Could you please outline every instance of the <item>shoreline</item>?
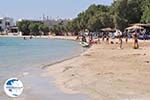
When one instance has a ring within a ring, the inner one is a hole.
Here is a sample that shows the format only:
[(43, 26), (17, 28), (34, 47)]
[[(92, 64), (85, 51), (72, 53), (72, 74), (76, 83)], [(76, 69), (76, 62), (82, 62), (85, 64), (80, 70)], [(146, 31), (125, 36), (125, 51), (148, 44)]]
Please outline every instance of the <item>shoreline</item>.
[[(76, 39), (77, 36), (59, 36), (49, 35), (47, 36), (33, 36), (33, 38), (37, 38), (50, 39), (61, 39), (68, 40), (79, 41), (77, 40)], [(0, 35), (0, 37), (7, 37), (18, 38), (22, 38), (27, 37), (28, 38), (32, 36), (21, 36), (7, 35)], [(150, 40), (142, 40), (138, 39), (139, 42), (150, 42)], [(110, 41), (115, 41), (118, 39), (110, 39)], [(132, 42), (132, 39), (129, 39), (128, 42)], [(123, 38), (124, 42), (125, 40), (124, 39), (126, 38)], [(96, 38), (96, 40), (97, 40), (97, 39)]]
[[(42, 69), (48, 71), (48, 73), (44, 73), (43, 76), (49, 76), (54, 78), (54, 81), (53, 81), (57, 88), (58, 87), (59, 88), (60, 86), (60, 88), (64, 93), (71, 94), (77, 94), (81, 92), (77, 91), (76, 91), (68, 89), (60, 85), (61, 86), (57, 85), (57, 84), (56, 80), (57, 81), (56, 77), (58, 76), (56, 76), (51, 73), (49, 73), (49, 70), (53, 67), (55, 71), (56, 68), (54, 68), (56, 65), (56, 67), (65, 63), (69, 63), (68, 62), (70, 63), (70, 61), (75, 61), (73, 60), (81, 59), (79, 58), (85, 55), (91, 51), (89, 50), (94, 48), (91, 46), (91, 47), (87, 49), (78, 55), (73, 57), (62, 60), (54, 63), (42, 66)], [(68, 69), (69, 68), (65, 69), (68, 70)], [(84, 94), (86, 93), (81, 93)]]
[(48, 68), (49, 67), (53, 66), (57, 64), (60, 64), (66, 61), (68, 61), (75, 58), (79, 57), (85, 52), (90, 48), (87, 49), (83, 51), (79, 54), (65, 59), (63, 60), (62, 60), (52, 63), (45, 65), (42, 66), (41, 69), (45, 69), (44, 70)]
[[(33, 38), (39, 38), (52, 39), (59, 39), (72, 40), (76, 40), (76, 36), (56, 36), (51, 35), (47, 36), (33, 36)], [(6, 37), (19, 38), (27, 37), (28, 38), (32, 36), (20, 36), (6, 35), (0, 35), (0, 37)]]
[[(86, 51), (81, 54), (80, 56), (57, 63), (51, 66), (46, 68), (47, 72), (43, 75), (54, 77), (54, 82), (58, 88), (59, 88), (66, 93), (73, 94), (79, 93), (88, 95), (90, 100), (99, 100), (99, 98), (101, 98), (105, 100), (120, 100), (133, 99), (146, 100), (150, 99), (150, 94), (146, 92), (150, 90), (150, 89), (149, 85), (144, 84), (146, 83), (150, 83), (150, 77), (145, 77), (149, 75), (150, 75), (150, 73), (147, 72), (149, 64), (150, 54), (150, 47), (149, 42), (145, 41), (147, 42), (140, 42), (140, 49), (136, 50), (132, 49), (132, 45), (130, 42), (127, 44), (124, 43), (124, 49), (118, 49), (116, 44), (113, 45), (109, 44), (98, 44), (94, 45)], [(134, 83), (139, 83), (140, 80), (140, 85)]]

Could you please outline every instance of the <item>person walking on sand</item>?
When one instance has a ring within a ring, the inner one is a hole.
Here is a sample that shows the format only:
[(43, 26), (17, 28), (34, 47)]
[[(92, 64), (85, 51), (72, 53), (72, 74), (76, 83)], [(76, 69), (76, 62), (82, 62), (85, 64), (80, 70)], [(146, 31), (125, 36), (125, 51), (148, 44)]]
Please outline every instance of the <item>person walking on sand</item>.
[(89, 33), (89, 44), (92, 44), (93, 42), (93, 34), (91, 33)]
[(106, 43), (109, 44), (109, 36), (107, 36), (106, 39)]
[(80, 35), (78, 34), (76, 38), (76, 40), (79, 40), (80, 39)]
[(115, 37), (119, 39), (119, 48), (122, 49), (123, 48), (122, 45), (123, 47), (122, 43), (123, 45), (122, 36), (123, 35), (122, 32), (120, 30), (116, 30), (115, 35)]
[(128, 43), (128, 36), (126, 36), (125, 39), (126, 43)]
[(122, 49), (123, 48), (122, 45), (123, 43), (121, 35), (119, 37), (119, 48)]
[(99, 32), (98, 37), (98, 43), (100, 44), (101, 43), (100, 39), (101, 37)]
[(128, 43), (128, 33), (127, 29), (124, 33), (125, 35), (125, 42)]
[(106, 33), (102, 32), (102, 42), (104, 42), (105, 38), (105, 34)]
[(133, 47), (134, 49), (138, 49), (139, 48), (138, 39), (138, 34), (136, 29), (135, 31), (132, 36), (133, 36)]

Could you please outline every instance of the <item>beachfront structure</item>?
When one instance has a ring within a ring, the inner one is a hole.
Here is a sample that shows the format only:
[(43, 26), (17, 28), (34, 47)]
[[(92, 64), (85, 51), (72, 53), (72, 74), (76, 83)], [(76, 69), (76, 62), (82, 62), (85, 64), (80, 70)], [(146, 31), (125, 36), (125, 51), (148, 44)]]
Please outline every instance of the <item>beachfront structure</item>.
[(11, 27), (15, 25), (13, 19), (14, 18), (6, 17), (1, 17), (0, 20), (0, 29), (1, 33), (2, 31), (6, 31), (5, 32), (9, 30), (10, 28)]
[(43, 23), (43, 20), (38, 20), (26, 19), (19, 19), (17, 22), (27, 21), (35, 23)]

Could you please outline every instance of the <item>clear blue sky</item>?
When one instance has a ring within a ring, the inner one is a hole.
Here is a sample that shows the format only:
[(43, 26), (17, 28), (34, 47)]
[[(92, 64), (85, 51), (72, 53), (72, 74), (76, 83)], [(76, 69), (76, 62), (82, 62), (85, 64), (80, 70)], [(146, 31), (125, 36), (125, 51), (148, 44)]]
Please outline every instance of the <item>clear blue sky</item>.
[(110, 5), (112, 1), (113, 0), (1, 0), (0, 11), (0, 17), (3, 16), (7, 16), (11, 17), (15, 19), (23, 18), (30, 19), (40, 19), (40, 17), (44, 14), (51, 17), (52, 18), (72, 18), (76, 17), (78, 13), (83, 11), (89, 7), (89, 5), (94, 4), (101, 4)]

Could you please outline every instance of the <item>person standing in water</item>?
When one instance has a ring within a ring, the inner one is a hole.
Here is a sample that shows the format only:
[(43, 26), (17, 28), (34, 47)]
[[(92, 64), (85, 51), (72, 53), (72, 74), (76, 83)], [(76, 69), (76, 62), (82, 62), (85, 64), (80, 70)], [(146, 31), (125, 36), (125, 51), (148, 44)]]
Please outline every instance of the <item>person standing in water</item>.
[(123, 47), (122, 35), (123, 35), (121, 31), (120, 30), (116, 30), (115, 35), (115, 37), (119, 39), (119, 48), (122, 49)]

